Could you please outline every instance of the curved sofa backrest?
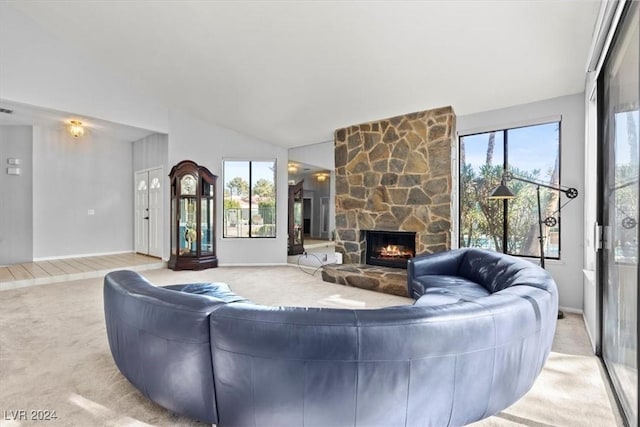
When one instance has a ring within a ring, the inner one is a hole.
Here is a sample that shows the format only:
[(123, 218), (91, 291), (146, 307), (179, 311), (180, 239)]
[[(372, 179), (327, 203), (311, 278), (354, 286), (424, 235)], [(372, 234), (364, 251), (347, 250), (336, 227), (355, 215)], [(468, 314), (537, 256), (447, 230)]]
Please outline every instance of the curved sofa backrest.
[(452, 276), (459, 276), (481, 285), (491, 293), (519, 284), (547, 289), (550, 285), (555, 283), (549, 274), (543, 269), (526, 260), (493, 251), (475, 248), (461, 248), (438, 253), (421, 255), (408, 260), (407, 270), (409, 295), (414, 298), (419, 298), (424, 291), (422, 287), (413, 283), (413, 279), (422, 276), (435, 276), (439, 275)]
[(213, 298), (170, 290), (154, 286), (136, 272), (123, 270), (106, 274), (104, 281), (104, 304), (107, 334), (112, 355), (119, 369), (125, 377), (149, 398), (169, 410), (209, 423), (217, 423), (217, 417), (209, 336), (209, 314), (223, 302)]
[(496, 413), (510, 405), (528, 391), (541, 369), (550, 350), (556, 318), (557, 298), (553, 284), (551, 291), (529, 286), (516, 286), (473, 302), (466, 301), (440, 306), (402, 306), (371, 310), (326, 309), (270, 307), (239, 303), (228, 304), (211, 313), (211, 340), (220, 425), (229, 426), (266, 425), (290, 426), (313, 425), (367, 426), (372, 425), (421, 425), (456, 426), (466, 424)]
[(518, 284), (545, 288), (554, 282), (546, 271), (526, 260), (493, 251), (474, 248), (463, 248), (455, 250), (462, 253), (458, 269), (458, 275), (481, 285), (486, 288), (489, 292), (493, 293)]

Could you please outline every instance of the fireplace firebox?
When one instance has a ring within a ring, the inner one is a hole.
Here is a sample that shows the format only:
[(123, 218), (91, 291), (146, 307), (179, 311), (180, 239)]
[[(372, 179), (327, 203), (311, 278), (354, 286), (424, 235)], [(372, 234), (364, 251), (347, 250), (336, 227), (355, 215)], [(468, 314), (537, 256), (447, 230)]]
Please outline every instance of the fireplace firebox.
[(415, 232), (402, 232), (380, 231), (367, 230), (365, 233), (366, 246), (365, 259), (365, 264), (407, 269), (407, 260), (415, 256)]

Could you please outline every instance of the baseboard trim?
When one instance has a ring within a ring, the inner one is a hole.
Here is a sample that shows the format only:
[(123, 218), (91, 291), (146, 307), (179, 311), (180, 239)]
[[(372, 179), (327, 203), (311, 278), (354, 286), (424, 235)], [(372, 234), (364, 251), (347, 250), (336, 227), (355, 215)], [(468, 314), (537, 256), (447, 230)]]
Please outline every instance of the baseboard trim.
[(588, 325), (586, 317), (584, 311), (582, 314), (582, 318), (585, 325), (585, 329), (590, 342), (592, 351), (596, 354), (596, 343), (592, 335), (590, 329), (586, 326)]
[(290, 265), (287, 263), (219, 263), (219, 267), (266, 267), (281, 266), (285, 266)]
[(79, 254), (58, 256), (52, 257), (41, 257), (33, 258), (33, 262), (47, 261), (54, 260), (58, 260), (74, 258), (80, 258), (102, 256), (114, 255), (125, 254), (129, 254), (136, 253), (132, 250), (127, 250), (123, 251), (105, 252), (99, 253)]
[(575, 314), (580, 314), (580, 315), (584, 316), (583, 310), (579, 309), (572, 308), (559, 306), (559, 310), (565, 312)]

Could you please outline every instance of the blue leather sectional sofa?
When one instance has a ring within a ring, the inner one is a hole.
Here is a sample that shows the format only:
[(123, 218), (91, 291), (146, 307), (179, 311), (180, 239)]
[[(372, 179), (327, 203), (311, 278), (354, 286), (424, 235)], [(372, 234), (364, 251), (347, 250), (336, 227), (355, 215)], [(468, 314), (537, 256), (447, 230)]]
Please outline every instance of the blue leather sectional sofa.
[(108, 337), (114, 360), (123, 374), (148, 397), (168, 410), (221, 426), (459, 426), (487, 417), (508, 407), (528, 391), (541, 370), (550, 351), (556, 324), (557, 302), (556, 284), (544, 270), (524, 260), (472, 248), (413, 258), (408, 266), (408, 287), (416, 302), (412, 305), (364, 310), (256, 306), (231, 292), (222, 284), (201, 284), (155, 287), (133, 271), (117, 271), (105, 276), (104, 298)]

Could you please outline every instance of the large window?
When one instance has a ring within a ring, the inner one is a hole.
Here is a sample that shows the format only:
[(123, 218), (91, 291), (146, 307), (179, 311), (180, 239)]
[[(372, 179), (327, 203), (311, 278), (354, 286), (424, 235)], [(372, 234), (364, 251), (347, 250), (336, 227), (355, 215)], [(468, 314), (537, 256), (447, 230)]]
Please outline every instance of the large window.
[[(538, 125), (501, 130), (460, 137), (460, 204), (459, 247), (479, 247), (515, 255), (539, 257), (539, 236), (536, 186), (513, 179), (505, 183), (517, 197), (509, 200), (493, 200), (488, 198), (491, 192), (501, 181), (504, 169), (510, 171), (514, 176), (550, 185), (557, 188), (560, 182), (560, 121)], [(543, 226), (545, 257), (559, 259), (560, 255), (560, 220), (559, 216), (560, 200), (558, 191), (540, 188), (542, 218), (555, 217), (558, 225), (551, 227)]]
[(276, 161), (269, 161), (224, 160), (223, 164), (224, 184), (223, 233), (224, 238), (249, 238), (276, 237), (276, 190), (275, 185)]
[(628, 2), (608, 56), (598, 78), (599, 127), (601, 132), (599, 137), (600, 153), (600, 189), (598, 221), (604, 228), (604, 245), (599, 251), (599, 277), (601, 320), (601, 353), (627, 425), (638, 427), (638, 341), (639, 271), (638, 266), (640, 197), (640, 65), (640, 2)]

